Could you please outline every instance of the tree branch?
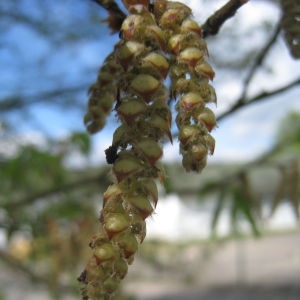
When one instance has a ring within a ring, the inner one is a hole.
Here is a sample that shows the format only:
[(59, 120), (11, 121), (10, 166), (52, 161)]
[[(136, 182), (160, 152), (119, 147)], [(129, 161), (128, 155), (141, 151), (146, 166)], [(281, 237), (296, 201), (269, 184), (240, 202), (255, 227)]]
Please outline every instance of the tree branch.
[(234, 105), (230, 109), (219, 116), (218, 121), (226, 117), (232, 113), (248, 105), (265, 99), (275, 95), (283, 92), (299, 84), (299, 78), (289, 84), (285, 86), (270, 92), (263, 92), (252, 98), (248, 99), (246, 96), (249, 85), (259, 67), (261, 66), (264, 60), (272, 47), (275, 43), (279, 35), (280, 31), (280, 22), (276, 27), (274, 32), (270, 38), (266, 43), (257, 56), (244, 81), (243, 90), (240, 97), (236, 100)]
[(278, 37), (281, 30), (281, 28), (280, 23), (278, 23), (273, 34), (262, 49), (255, 59), (253, 64), (249, 71), (247, 76), (244, 81), (244, 85), (243, 90), (239, 99), (238, 102), (240, 102), (244, 101), (249, 85), (259, 67), (261, 66), (264, 60), (272, 47), (275, 43)]
[(228, 2), (211, 16), (210, 16), (202, 26), (203, 37), (205, 38), (208, 36), (212, 35), (216, 35), (219, 31), (224, 22), (233, 16), (234, 16), (237, 11), (242, 5), (246, 4), (249, 0), (231, 0)]
[(75, 189), (83, 187), (81, 186), (92, 185), (100, 182), (104, 182), (106, 179), (106, 173), (104, 170), (102, 173), (95, 176), (85, 178), (69, 183), (67, 183), (63, 185), (56, 186), (40, 192), (30, 195), (26, 197), (21, 200), (12, 202), (4, 203), (1, 204), (1, 207), (8, 210), (17, 209), (19, 209), (24, 206), (32, 204), (47, 197), (51, 196), (60, 192), (66, 192)]
[(238, 101), (230, 108), (225, 112), (222, 114), (218, 116), (218, 122), (234, 112), (251, 104), (261, 101), (265, 100), (270, 97), (279, 94), (288, 90), (296, 86), (300, 85), (300, 78), (297, 78), (297, 79), (291, 82), (285, 86), (279, 88), (269, 92), (262, 92), (251, 98), (247, 99), (246, 100), (246, 97), (244, 101)]
[(17, 96), (19, 95), (12, 96), (5, 98), (0, 101), (0, 113), (2, 113), (18, 109), (43, 101), (48, 101), (52, 100), (52, 98), (68, 94), (78, 93), (79, 92), (87, 89), (88, 84), (84, 84), (82, 85), (73, 87), (69, 87), (62, 89), (41, 93), (30, 95), (29, 94), (25, 95)]
[(15, 11), (11, 10), (10, 11), (0, 10), (0, 14), (2, 18), (10, 19), (17, 23), (21, 23), (29, 27), (42, 35), (49, 35), (50, 32), (51, 34), (52, 29), (47, 27), (44, 22), (40, 20), (34, 19), (33, 15), (29, 16), (21, 13), (16, 13)]

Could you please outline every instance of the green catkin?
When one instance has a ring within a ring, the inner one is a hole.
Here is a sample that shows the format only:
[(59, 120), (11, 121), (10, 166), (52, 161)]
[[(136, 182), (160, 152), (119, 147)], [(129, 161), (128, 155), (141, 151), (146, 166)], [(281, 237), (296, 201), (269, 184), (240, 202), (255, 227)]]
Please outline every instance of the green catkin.
[[(209, 102), (216, 102), (215, 91), (207, 82), (215, 76), (212, 69), (205, 59), (207, 52), (206, 45), (201, 36), (201, 30), (197, 23), (190, 19), (191, 11), (188, 7), (178, 2), (170, 2), (163, 0), (155, 1), (150, 13), (149, 8), (149, 1), (128, 0), (123, 2), (130, 13), (121, 26), (121, 39), (116, 45), (113, 53), (108, 56), (99, 72), (97, 81), (91, 88), (88, 110), (85, 120), (89, 132), (94, 133), (104, 126), (106, 117), (116, 101), (115, 110), (121, 123), (114, 133), (112, 145), (116, 152), (113, 161), (112, 172), (115, 181), (107, 189), (103, 196), (103, 207), (100, 213), (100, 231), (89, 243), (93, 253), (84, 270), (78, 279), (81, 285), (82, 299), (87, 300), (111, 299), (118, 287), (120, 282), (127, 274), (128, 266), (133, 262), (135, 254), (146, 235), (146, 226), (145, 219), (153, 213), (158, 200), (157, 179), (164, 181), (164, 171), (159, 161), (163, 154), (161, 143), (164, 139), (172, 140), (170, 129), (172, 116), (167, 101), (172, 96), (178, 98), (176, 122), (179, 128), (180, 151), (183, 156), (183, 166), (188, 170), (200, 171), (205, 166), (207, 153), (213, 153), (214, 141), (209, 133), (215, 125), (214, 113), (205, 106)], [(165, 87), (164, 81), (168, 74), (171, 79), (170, 91)]]
[(118, 89), (117, 86), (117, 80), (121, 75), (122, 69), (120, 65), (116, 62), (115, 54), (113, 53), (108, 55), (99, 71), (97, 81), (90, 86), (89, 93), (88, 110), (84, 117), (84, 122), (86, 126), (89, 133), (95, 133), (101, 130), (105, 125), (107, 116), (110, 114), (113, 107), (113, 105), (117, 98)]
[[(208, 53), (205, 41), (201, 38), (201, 28), (196, 22), (191, 19), (191, 12), (189, 8), (184, 5), (179, 3), (167, 2), (167, 3), (159, 21), (162, 29), (167, 37), (168, 50), (170, 57), (170, 72), (172, 96), (179, 99), (176, 106), (177, 113), (176, 122), (179, 130), (180, 152), (183, 157), (182, 163), (184, 168), (188, 171), (200, 171), (205, 167), (208, 154), (213, 154), (215, 142), (209, 132), (216, 126), (216, 120), (214, 114), (210, 109), (206, 107), (206, 103), (216, 103), (216, 97), (214, 89), (209, 83), (215, 75), (213, 70), (206, 60)], [(167, 22), (171, 19), (177, 22)]]

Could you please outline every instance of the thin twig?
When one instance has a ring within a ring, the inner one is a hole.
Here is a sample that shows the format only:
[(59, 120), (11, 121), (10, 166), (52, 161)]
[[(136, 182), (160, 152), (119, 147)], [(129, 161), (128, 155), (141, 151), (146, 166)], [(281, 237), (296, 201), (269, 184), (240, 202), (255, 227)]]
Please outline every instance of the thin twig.
[[(43, 101), (48, 101), (52, 104), (54, 103), (53, 98), (58, 97), (62, 97), (60, 96), (70, 94), (77, 93), (83, 91), (87, 89), (88, 84), (79, 85), (72, 87), (68, 87), (51, 91), (34, 94), (13, 95), (3, 99), (0, 99), (0, 113), (8, 112), (9, 111), (18, 110), (24, 107), (27, 107), (34, 104), (39, 103)], [(57, 103), (60, 104), (62, 103)]]
[(240, 7), (248, 2), (248, 0), (230, 0), (222, 7), (218, 10), (211, 16), (210, 16), (202, 26), (203, 37), (206, 38), (207, 36), (216, 35), (219, 31), (224, 22), (233, 16), (234, 16), (237, 11)]
[(240, 102), (244, 101), (246, 95), (248, 90), (249, 84), (253, 78), (255, 74), (258, 69), (262, 64), (267, 55), (276, 41), (278, 37), (281, 30), (280, 23), (277, 25), (273, 34), (270, 38), (257, 56), (252, 66), (249, 71), (247, 76), (244, 81), (243, 88), (243, 90), (239, 99), (238, 102)]
[(262, 92), (251, 98), (247, 99), (244, 100), (246, 101), (239, 101), (235, 103), (232, 107), (222, 114), (218, 116), (218, 121), (225, 118), (226, 117), (236, 111), (247, 106), (255, 103), (260, 101), (264, 101), (268, 98), (276, 95), (286, 91), (296, 86), (300, 85), (300, 78), (297, 78), (297, 79), (284, 86), (269, 92)]
[(18, 209), (24, 206), (32, 204), (47, 197), (51, 196), (60, 192), (65, 192), (79, 188), (83, 187), (83, 186), (96, 184), (106, 180), (106, 174), (107, 173), (103, 172), (99, 175), (98, 173), (96, 176), (80, 179), (76, 181), (62, 185), (56, 186), (42, 191), (28, 196), (18, 201), (3, 203), (1, 205), (2, 208), (7, 209), (13, 209), (18, 208)]

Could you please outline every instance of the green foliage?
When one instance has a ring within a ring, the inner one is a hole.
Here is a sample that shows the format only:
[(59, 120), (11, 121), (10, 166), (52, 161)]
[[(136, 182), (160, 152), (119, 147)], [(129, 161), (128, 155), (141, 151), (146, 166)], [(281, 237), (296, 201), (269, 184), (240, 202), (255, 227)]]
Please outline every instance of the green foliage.
[(68, 139), (72, 146), (78, 149), (81, 153), (86, 155), (90, 153), (91, 147), (90, 137), (85, 133), (79, 132), (73, 132), (69, 138)]
[(295, 147), (296, 150), (300, 151), (300, 113), (295, 111), (288, 114), (282, 119), (278, 128), (277, 139), (276, 145), (278, 145), (278, 147)]
[(46, 150), (42, 150), (30, 145), (26, 145), (19, 148), (17, 155), (10, 158), (2, 162), (0, 177), (2, 185), (2, 190), (8, 197), (10, 194), (15, 195), (19, 195), (24, 192), (33, 191), (57, 184), (64, 180), (64, 169), (62, 165), (62, 157), (56, 154), (53, 154)]

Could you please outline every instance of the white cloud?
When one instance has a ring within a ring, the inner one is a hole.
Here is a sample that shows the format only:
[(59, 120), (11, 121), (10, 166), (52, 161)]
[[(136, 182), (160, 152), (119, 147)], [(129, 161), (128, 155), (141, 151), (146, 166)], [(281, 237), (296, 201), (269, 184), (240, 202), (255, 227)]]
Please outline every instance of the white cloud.
[(184, 239), (199, 237), (206, 237), (209, 233), (209, 223), (210, 215), (206, 211), (196, 207), (190, 207), (184, 204), (184, 202), (177, 195), (171, 194), (162, 199), (160, 199), (157, 205), (156, 211), (151, 218), (147, 219), (147, 237), (166, 238), (172, 240), (186, 238)]
[(163, 159), (162, 157), (163, 162), (168, 162), (168, 163), (180, 160), (181, 158), (179, 152), (179, 145), (178, 140), (176, 137), (173, 142), (173, 144), (169, 143), (168, 143), (165, 145), (163, 145), (163, 154), (164, 152)]
[(47, 142), (44, 134), (40, 132), (36, 131), (26, 131), (28, 132), (20, 133), (18, 134), (5, 137), (1, 137), (0, 144), (0, 155), (7, 156), (5, 157), (10, 157), (16, 155), (18, 150), (23, 146), (27, 145), (31, 145), (39, 147), (46, 147)]
[(93, 141), (92, 151), (91, 155), (89, 159), (89, 165), (93, 166), (107, 162), (106, 161), (105, 151), (110, 145), (111, 147), (113, 131), (111, 128), (105, 128), (104, 130), (97, 135), (96, 135), (92, 137)]

